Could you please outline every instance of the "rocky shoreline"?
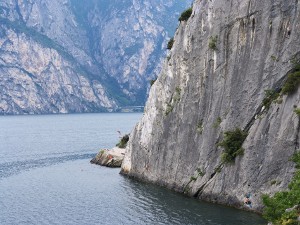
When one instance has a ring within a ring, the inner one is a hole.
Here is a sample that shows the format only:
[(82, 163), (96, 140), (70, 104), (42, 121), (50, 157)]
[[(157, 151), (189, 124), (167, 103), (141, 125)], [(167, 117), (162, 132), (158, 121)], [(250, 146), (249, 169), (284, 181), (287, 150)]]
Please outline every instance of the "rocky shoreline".
[(109, 149), (101, 149), (97, 155), (90, 161), (91, 163), (103, 166), (112, 167), (116, 168), (117, 167), (121, 167), (121, 165), (123, 161), (125, 153), (125, 148), (113, 147), (115, 148)]

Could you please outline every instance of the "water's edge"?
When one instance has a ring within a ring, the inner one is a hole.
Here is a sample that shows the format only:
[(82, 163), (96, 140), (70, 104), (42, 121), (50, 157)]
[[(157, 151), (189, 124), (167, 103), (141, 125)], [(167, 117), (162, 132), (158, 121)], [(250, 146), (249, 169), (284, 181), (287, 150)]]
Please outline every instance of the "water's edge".
[(119, 139), (118, 129), (124, 134), (130, 132), (142, 114), (100, 114), (45, 115), (37, 116), (10, 116), (0, 117), (0, 183), (0, 218), (1, 224), (10, 225), (20, 224), (25, 225), (45, 225), (49, 224), (58, 225), (80, 225), (84, 224), (97, 225), (100, 220), (102, 225), (119, 224), (129, 225), (144, 224), (173, 225), (238, 225), (247, 223), (247, 225), (265, 225), (265, 221), (260, 216), (234, 209), (200, 201), (166, 188), (122, 175), (119, 168), (109, 168), (88, 163), (103, 146), (115, 146)]

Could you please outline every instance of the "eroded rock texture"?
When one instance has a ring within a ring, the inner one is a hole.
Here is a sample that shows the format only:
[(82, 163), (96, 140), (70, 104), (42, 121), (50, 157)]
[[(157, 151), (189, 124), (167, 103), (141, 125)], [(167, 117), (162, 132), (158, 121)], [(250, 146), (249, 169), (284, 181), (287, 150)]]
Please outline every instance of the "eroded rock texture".
[[(193, 7), (193, 13), (187, 22), (183, 21), (176, 33), (174, 45), (159, 77), (151, 89), (144, 116), (131, 134), (129, 145), (122, 167), (122, 173), (165, 186), (201, 199), (242, 208), (244, 195), (251, 192), (253, 205), (252, 210), (261, 211), (261, 197), (263, 193), (271, 194), (286, 188), (294, 173), (294, 165), (289, 159), (299, 148), (299, 117), (293, 112), (294, 108), (300, 106), (299, 90), (293, 94), (280, 96), (267, 110), (262, 104), (267, 89), (277, 90), (281, 88), (288, 74), (295, 67), (291, 61), (300, 60), (300, 2), (293, 0), (262, 1), (258, 0), (195, 0)], [(224, 132), (237, 128), (249, 132), (243, 145), (244, 155), (238, 156), (234, 163), (222, 165), (221, 160), (222, 148), (217, 146), (224, 136)]]

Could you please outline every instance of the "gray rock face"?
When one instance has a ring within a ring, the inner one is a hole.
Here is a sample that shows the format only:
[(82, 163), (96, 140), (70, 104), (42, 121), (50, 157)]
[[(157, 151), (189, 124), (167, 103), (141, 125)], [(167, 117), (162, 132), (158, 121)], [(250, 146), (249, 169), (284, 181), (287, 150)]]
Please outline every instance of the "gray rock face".
[(118, 106), (131, 105), (143, 105), (145, 101), (149, 80), (154, 78), (160, 69), (160, 62), (165, 54), (165, 44), (168, 34), (174, 32), (177, 22), (178, 14), (192, 1), (180, 2), (172, 0), (165, 1), (161, 0), (154, 1), (146, 0), (97, 0), (93, 1), (73, 0), (5, 0), (0, 2), (0, 99), (0, 114), (50, 113), (87, 112), (115, 110)]
[[(289, 159), (299, 148), (299, 117), (293, 112), (294, 108), (300, 106), (300, 90), (289, 96), (285, 95), (272, 103), (268, 110), (261, 106), (267, 89), (279, 89), (293, 67), (292, 59), (300, 59), (300, 2), (281, 0), (272, 1), (248, 0), (236, 0), (232, 1), (220, 0), (195, 0), (192, 15), (187, 22), (183, 21), (175, 35), (175, 42), (168, 58), (164, 64), (162, 72), (151, 89), (144, 116), (131, 134), (128, 148), (122, 167), (122, 172), (134, 177), (156, 183), (201, 199), (256, 211), (262, 211), (261, 194), (271, 194), (287, 188), (295, 170), (294, 165)], [(248, 135), (243, 145), (244, 155), (238, 156), (232, 164), (221, 165), (222, 148), (217, 145), (223, 138), (224, 132), (238, 128), (248, 131)], [(243, 202), (244, 194), (251, 193), (252, 209), (245, 206)]]

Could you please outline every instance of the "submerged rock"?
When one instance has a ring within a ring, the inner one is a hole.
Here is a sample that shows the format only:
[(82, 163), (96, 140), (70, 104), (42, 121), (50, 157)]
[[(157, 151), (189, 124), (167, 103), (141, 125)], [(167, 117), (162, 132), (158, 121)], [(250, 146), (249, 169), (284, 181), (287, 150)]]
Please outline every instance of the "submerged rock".
[(123, 161), (125, 153), (125, 149), (123, 148), (113, 147), (115, 148), (109, 149), (103, 149), (89, 162), (103, 166), (112, 167), (121, 167), (121, 165)]

